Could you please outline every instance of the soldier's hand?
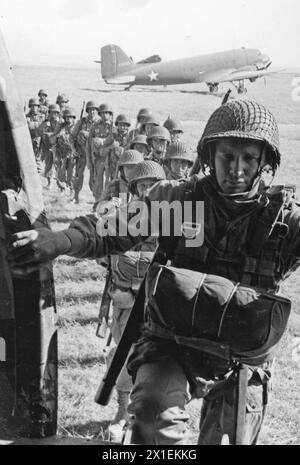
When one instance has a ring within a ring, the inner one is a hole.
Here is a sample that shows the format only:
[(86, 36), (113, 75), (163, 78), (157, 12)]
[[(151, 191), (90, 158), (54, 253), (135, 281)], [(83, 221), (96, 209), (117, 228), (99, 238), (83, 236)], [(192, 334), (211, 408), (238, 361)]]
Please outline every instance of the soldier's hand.
[(65, 253), (70, 249), (71, 245), (70, 241), (66, 235), (62, 232), (54, 232), (45, 228), (40, 228), (42, 229), (23, 231), (12, 235), (11, 240), (11, 244), (9, 248), (7, 259), (10, 264), (12, 272), (15, 276), (23, 276), (37, 270), (40, 264), (49, 262), (61, 254)]

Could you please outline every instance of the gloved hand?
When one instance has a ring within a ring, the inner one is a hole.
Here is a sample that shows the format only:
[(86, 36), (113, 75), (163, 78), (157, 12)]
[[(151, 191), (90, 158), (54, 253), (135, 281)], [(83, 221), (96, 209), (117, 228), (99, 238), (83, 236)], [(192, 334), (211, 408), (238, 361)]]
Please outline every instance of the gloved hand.
[(71, 243), (69, 239), (64, 233), (63, 231), (55, 232), (45, 228), (25, 231), (16, 233), (11, 236), (10, 245), (7, 258), (14, 276), (25, 276), (39, 269), (40, 264), (45, 263), (55, 258), (59, 255), (66, 253), (71, 247)]

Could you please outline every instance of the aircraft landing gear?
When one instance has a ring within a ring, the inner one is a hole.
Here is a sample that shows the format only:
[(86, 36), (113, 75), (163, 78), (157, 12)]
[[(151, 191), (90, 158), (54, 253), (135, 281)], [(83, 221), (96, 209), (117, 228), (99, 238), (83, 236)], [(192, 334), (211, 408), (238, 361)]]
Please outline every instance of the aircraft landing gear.
[(218, 92), (218, 88), (219, 89), (218, 83), (208, 83), (209, 92), (212, 93)]
[(238, 94), (246, 94), (247, 92), (247, 88), (246, 88), (243, 80), (238, 82), (240, 83), (237, 85), (233, 83), (232, 83), (235, 87), (237, 91)]
[(132, 86), (133, 85), (129, 85), (129, 86), (124, 88), (124, 91), (130, 91), (130, 90)]

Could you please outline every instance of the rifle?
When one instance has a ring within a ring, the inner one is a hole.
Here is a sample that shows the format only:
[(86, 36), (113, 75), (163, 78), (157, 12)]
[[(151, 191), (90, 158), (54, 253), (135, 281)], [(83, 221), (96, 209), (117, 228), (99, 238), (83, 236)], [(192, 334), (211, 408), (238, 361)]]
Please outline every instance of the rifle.
[(96, 336), (101, 338), (105, 338), (109, 324), (109, 314), (110, 310), (111, 298), (108, 293), (108, 291), (111, 281), (111, 270), (109, 265), (106, 275), (106, 279), (99, 310), (98, 321), (96, 332)]
[[(139, 337), (144, 318), (145, 294), (145, 288), (146, 276), (142, 282), (138, 292), (120, 341), (117, 347), (113, 358), (99, 386), (95, 396), (95, 403), (102, 405), (107, 405), (110, 399), (113, 388), (115, 385), (120, 372), (126, 360), (132, 344), (136, 342)], [(149, 267), (155, 262), (164, 264), (168, 261), (165, 255), (158, 247)]]
[(83, 101), (82, 107), (80, 115), (80, 120), (82, 120), (85, 108), (85, 101)]
[[(77, 139), (78, 135), (82, 128), (83, 122), (83, 116), (85, 108), (85, 101), (83, 101), (83, 102), (80, 115), (80, 123), (79, 127), (77, 131), (77, 135), (75, 137), (74, 142), (74, 146), (77, 153)], [(74, 176), (75, 180), (78, 179), (79, 160), (79, 158), (76, 152), (75, 161), (75, 171)]]
[(48, 226), (44, 211), (42, 191), (29, 131), (23, 109), (22, 102), (18, 96), (3, 38), (0, 31), (0, 67), (1, 71), (0, 86), (0, 268), (0, 338), (5, 341), (6, 359), (0, 366), (0, 435), (39, 437), (55, 435), (57, 425), (57, 337), (55, 323), (56, 309), (52, 269), (51, 264), (41, 266), (40, 270), (31, 274), (25, 278), (12, 276), (6, 257), (11, 235), (19, 231)]

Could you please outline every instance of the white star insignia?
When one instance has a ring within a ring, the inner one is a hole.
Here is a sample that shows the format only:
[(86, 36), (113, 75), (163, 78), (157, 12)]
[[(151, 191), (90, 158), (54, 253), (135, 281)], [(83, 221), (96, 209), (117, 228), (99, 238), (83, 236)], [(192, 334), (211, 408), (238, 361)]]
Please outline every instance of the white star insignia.
[(151, 82), (152, 81), (157, 81), (158, 79), (158, 73), (156, 73), (152, 70), (150, 74), (146, 75), (149, 76)]

